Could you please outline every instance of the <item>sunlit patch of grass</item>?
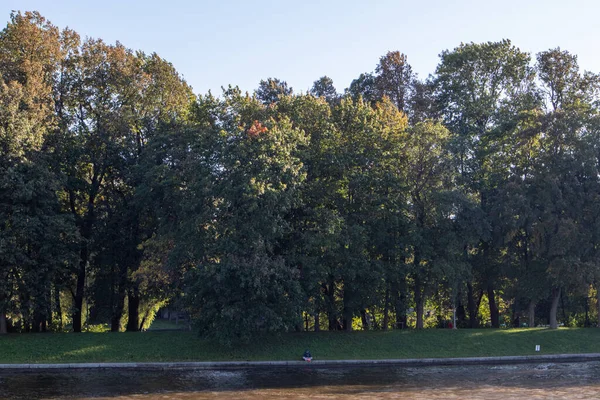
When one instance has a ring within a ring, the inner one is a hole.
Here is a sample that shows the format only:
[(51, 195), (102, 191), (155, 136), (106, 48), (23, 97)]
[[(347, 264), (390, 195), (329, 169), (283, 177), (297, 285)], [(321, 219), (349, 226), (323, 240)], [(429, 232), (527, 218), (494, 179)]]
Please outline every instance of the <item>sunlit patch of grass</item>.
[(74, 358), (78, 359), (91, 357), (94, 353), (105, 352), (107, 351), (107, 345), (99, 345), (95, 346), (86, 347), (64, 352), (55, 356), (49, 357), (49, 359), (53, 359), (59, 362), (62, 360), (70, 358)]
[(544, 331), (548, 331), (548, 329), (544, 328), (512, 328), (510, 329), (501, 329), (493, 330), (494, 333), (499, 334), (509, 335), (512, 334), (522, 334), (527, 333)]

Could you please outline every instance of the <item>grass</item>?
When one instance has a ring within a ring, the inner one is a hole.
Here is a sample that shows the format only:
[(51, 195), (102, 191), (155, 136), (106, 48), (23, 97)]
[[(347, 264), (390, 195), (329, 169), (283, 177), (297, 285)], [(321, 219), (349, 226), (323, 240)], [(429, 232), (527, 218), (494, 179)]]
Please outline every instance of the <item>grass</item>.
[[(315, 359), (373, 359), (494, 356), (576, 353), (600, 353), (600, 329), (566, 328), (557, 330), (529, 329), (433, 330), (409, 331), (291, 333), (263, 338), (251, 344), (229, 348), (198, 338), (197, 333), (186, 331), (151, 331), (136, 333), (103, 333), (11, 334), (0, 337), (0, 363), (43, 363), (208, 361), (273, 360), (298, 360), (306, 348), (310, 349)], [(542, 345), (540, 354), (534, 351), (537, 344)]]

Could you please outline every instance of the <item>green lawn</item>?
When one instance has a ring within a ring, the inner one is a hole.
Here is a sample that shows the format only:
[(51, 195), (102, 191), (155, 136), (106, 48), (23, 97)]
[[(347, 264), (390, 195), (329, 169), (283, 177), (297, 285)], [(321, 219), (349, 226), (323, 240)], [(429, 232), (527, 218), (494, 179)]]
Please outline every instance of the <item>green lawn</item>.
[(159, 319), (155, 319), (150, 326), (149, 330), (185, 330), (188, 328), (188, 324), (184, 321), (180, 321), (177, 325), (175, 321)]
[(261, 339), (249, 345), (227, 348), (199, 338), (196, 333), (187, 331), (152, 331), (136, 333), (115, 333), (11, 334), (0, 337), (0, 363), (58, 363), (81, 362), (127, 362), (261, 360), (298, 360), (306, 348), (310, 349), (315, 359), (375, 359), (526, 355), (535, 354), (535, 344), (541, 345), (541, 354), (578, 353), (600, 352), (600, 329), (579, 329), (575, 328), (554, 330), (532, 329), (431, 330), (415, 331), (290, 333)]

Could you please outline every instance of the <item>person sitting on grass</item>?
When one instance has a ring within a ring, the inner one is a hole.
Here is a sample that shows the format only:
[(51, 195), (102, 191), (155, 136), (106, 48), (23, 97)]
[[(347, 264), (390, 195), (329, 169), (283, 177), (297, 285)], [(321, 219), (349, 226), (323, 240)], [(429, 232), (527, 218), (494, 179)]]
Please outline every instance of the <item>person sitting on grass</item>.
[(307, 350), (305, 350), (303, 357), (302, 357), (304, 361), (310, 362), (312, 359), (312, 357), (310, 352), (307, 348)]

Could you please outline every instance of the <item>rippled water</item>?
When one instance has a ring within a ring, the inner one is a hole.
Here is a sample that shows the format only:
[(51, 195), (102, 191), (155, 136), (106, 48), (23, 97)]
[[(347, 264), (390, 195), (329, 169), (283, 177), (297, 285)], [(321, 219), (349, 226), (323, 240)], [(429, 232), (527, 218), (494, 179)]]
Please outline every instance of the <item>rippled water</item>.
[(0, 372), (0, 399), (55, 399), (59, 398), (88, 399), (217, 399), (241, 398), (258, 399), (281, 398), (303, 398), (326, 399), (339, 397), (361, 399), (381, 398), (386, 399), (404, 398), (423, 399), (536, 399), (600, 399), (600, 361), (587, 363), (506, 365), (502, 366), (396, 367), (392, 366), (326, 368), (308, 364), (304, 367), (236, 369), (226, 370), (179, 370), (157, 371), (121, 370), (85, 370), (62, 372)]

